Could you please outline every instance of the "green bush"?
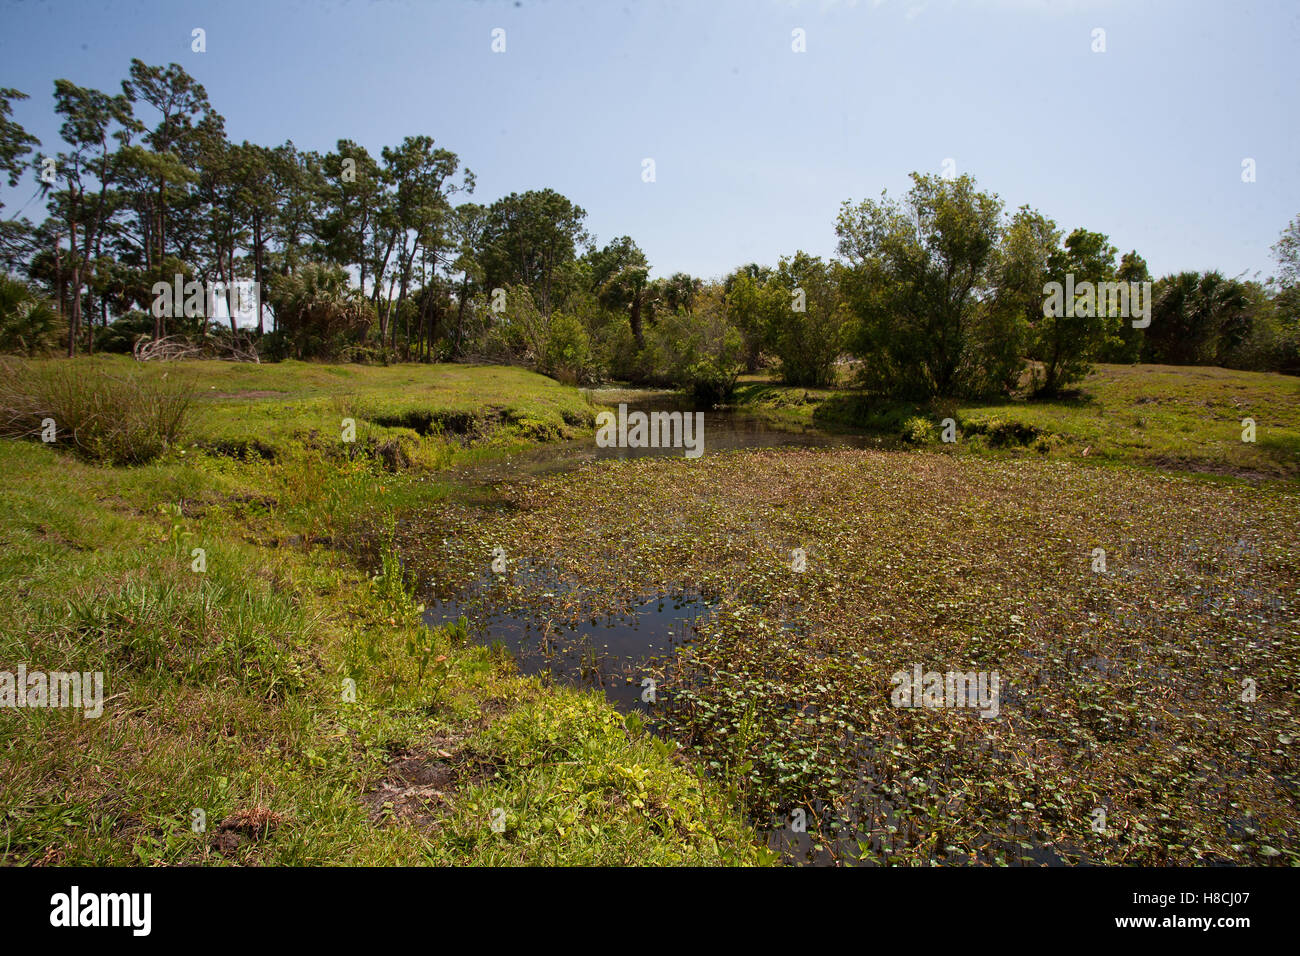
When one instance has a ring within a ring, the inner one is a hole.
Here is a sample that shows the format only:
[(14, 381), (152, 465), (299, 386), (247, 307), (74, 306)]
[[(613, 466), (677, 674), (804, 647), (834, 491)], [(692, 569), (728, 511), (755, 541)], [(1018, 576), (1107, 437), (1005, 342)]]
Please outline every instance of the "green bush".
[(588, 378), (591, 364), (591, 345), (589, 336), (581, 321), (577, 317), (558, 312), (551, 319), (544, 348), (543, 370), (561, 381), (572, 384), (584, 381)]
[(58, 360), (36, 363), (9, 360), (0, 362), (0, 435), (44, 439), (52, 427), (55, 444), (70, 445), (86, 458), (118, 465), (152, 462), (178, 441), (194, 395), (193, 385), (145, 376), (141, 373), (114, 375), (97, 363)]
[(132, 310), (111, 323), (107, 328), (96, 328), (95, 333), (95, 351), (131, 355), (136, 342), (140, 337), (152, 338), (154, 330), (154, 318), (148, 313), (138, 310)]
[(918, 416), (909, 418), (904, 422), (901, 436), (904, 442), (911, 444), (927, 444), (933, 442), (936, 437), (936, 429), (934, 423), (927, 419)]
[[(973, 420), (962, 422), (962, 429), (972, 435), (981, 435), (985, 437), (989, 445), (993, 447), (1028, 446), (1045, 437), (1045, 433), (1032, 424), (1013, 420), (1006, 421), (996, 418), (986, 420)], [(1038, 451), (1045, 450), (1039, 446)]]

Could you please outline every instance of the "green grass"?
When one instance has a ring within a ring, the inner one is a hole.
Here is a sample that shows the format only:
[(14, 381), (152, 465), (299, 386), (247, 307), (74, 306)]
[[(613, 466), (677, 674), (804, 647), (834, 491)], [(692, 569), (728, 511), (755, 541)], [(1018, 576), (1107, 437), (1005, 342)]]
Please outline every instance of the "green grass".
[[(1077, 395), (1052, 401), (1018, 400), (995, 403), (944, 401), (921, 404), (874, 399), (851, 390), (814, 390), (786, 387), (750, 377), (741, 383), (737, 402), (777, 418), (835, 427), (862, 428), (902, 440), (909, 419), (920, 416), (937, 424), (949, 416), (956, 421), (958, 440), (951, 449), (959, 453), (1033, 456), (1240, 477), (1292, 480), (1300, 476), (1300, 380), (1290, 376), (1202, 367), (1101, 365), (1081, 384)], [(1244, 442), (1242, 420), (1249, 417), (1256, 423), (1255, 442)]]
[[(453, 628), (426, 630), (386, 542), (353, 548), (394, 514), (461, 493), (438, 469), (495, 456), (526, 442), (579, 434), (590, 423), (591, 407), (576, 391), (520, 369), (456, 366), (373, 368), (306, 365), (247, 366), (213, 362), (145, 367), (140, 374), (192, 379), (202, 391), (181, 441), (152, 464), (128, 468), (91, 464), (58, 445), (0, 440), (0, 579), (9, 607), (0, 635), (0, 669), (105, 671), (104, 716), (38, 709), (0, 710), (0, 861), (17, 864), (248, 863), (268, 864), (569, 863), (754, 863), (759, 855), (729, 796), (688, 769), (674, 749), (624, 721), (601, 699), (561, 688), (544, 688)], [(81, 374), (125, 368), (118, 358), (77, 362)], [(356, 443), (341, 441), (341, 418), (356, 418)], [(407, 453), (384, 456), (383, 444), (400, 440)], [(205, 551), (206, 570), (193, 571), (195, 548)], [(194, 810), (207, 815), (203, 833), (193, 832)], [(377, 424), (400, 417), (421, 427)]]

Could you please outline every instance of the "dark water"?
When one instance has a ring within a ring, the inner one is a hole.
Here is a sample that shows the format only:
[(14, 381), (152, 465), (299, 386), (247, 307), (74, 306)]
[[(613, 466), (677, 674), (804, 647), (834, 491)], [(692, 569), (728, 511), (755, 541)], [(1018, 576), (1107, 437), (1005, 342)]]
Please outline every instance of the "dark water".
[[(709, 613), (710, 604), (697, 594), (652, 595), (614, 615), (580, 616), (580, 625), (553, 620), (533, 608), (513, 606), (489, 574), (456, 595), (423, 594), (426, 605), (425, 621), (431, 626), (455, 621), (463, 614), (470, 623), (471, 638), (485, 646), (501, 645), (510, 652), (524, 674), (542, 674), (575, 686), (603, 690), (609, 700), (622, 711), (649, 710), (649, 687), (643, 685), (645, 666), (693, 638), (696, 624)], [(703, 455), (746, 449), (793, 447), (881, 447), (880, 440), (854, 434), (835, 434), (815, 427), (775, 423), (742, 410), (696, 409), (670, 393), (610, 391), (589, 393), (601, 405), (627, 404), (629, 411), (702, 411), (704, 415), (702, 450)], [(502, 460), (463, 468), (456, 475), (462, 482), (481, 485), (566, 471), (603, 459), (684, 456), (684, 448), (603, 448), (590, 435), (580, 440), (535, 446)], [(563, 592), (565, 586), (543, 569), (530, 567), (526, 559), (514, 576), (539, 594)]]
[(430, 602), (423, 617), (429, 626), (453, 622), (463, 615), (470, 621), (470, 637), (486, 647), (498, 644), (509, 650), (522, 674), (544, 674), (554, 680), (582, 688), (600, 690), (624, 714), (635, 710), (647, 713), (662, 696), (646, 673), (646, 665), (694, 639), (697, 622), (710, 611), (709, 603), (695, 595), (660, 596), (634, 606), (621, 613), (588, 617), (576, 625), (555, 622), (534, 611), (492, 604), (489, 589), (477, 596)]
[[(594, 402), (616, 410), (620, 402), (627, 404), (629, 413), (663, 411), (704, 412), (703, 455), (735, 450), (789, 447), (830, 447), (885, 448), (896, 444), (888, 439), (847, 432), (832, 432), (815, 426), (771, 421), (759, 415), (739, 409), (698, 409), (669, 392), (600, 391), (588, 392)], [(473, 483), (493, 483), (523, 476), (532, 476), (572, 470), (586, 463), (607, 459), (626, 459), (648, 457), (685, 457), (684, 448), (641, 448), (597, 447), (594, 435), (578, 440), (533, 446), (521, 452), (483, 466), (472, 466), (453, 473), (461, 480)]]

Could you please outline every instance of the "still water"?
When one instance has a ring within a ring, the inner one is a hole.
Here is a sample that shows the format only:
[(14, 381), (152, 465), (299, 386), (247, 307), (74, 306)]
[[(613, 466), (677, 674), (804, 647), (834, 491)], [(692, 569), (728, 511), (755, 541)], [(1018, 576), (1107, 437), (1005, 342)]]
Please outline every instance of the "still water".
[[(455, 595), (424, 594), (425, 622), (432, 627), (467, 617), (471, 638), (485, 646), (501, 646), (510, 652), (522, 673), (545, 675), (554, 680), (584, 688), (601, 690), (620, 711), (647, 711), (651, 688), (643, 685), (645, 665), (694, 639), (697, 623), (710, 613), (710, 603), (698, 593), (650, 594), (615, 615), (581, 616), (582, 623), (573, 626), (549, 619), (530, 608), (508, 601), (490, 573)], [(838, 434), (815, 427), (776, 423), (754, 414), (726, 409), (696, 409), (670, 393), (599, 390), (588, 393), (597, 404), (611, 406), (626, 402), (629, 411), (704, 412), (703, 453), (786, 447), (885, 447), (880, 439), (850, 433)], [(501, 481), (561, 472), (603, 459), (685, 455), (682, 448), (598, 447), (593, 435), (580, 440), (535, 446), (502, 460), (453, 472), (458, 481), (473, 485), (491, 485)], [(516, 574), (539, 590), (560, 591), (566, 586), (543, 568), (533, 568), (525, 561)]]

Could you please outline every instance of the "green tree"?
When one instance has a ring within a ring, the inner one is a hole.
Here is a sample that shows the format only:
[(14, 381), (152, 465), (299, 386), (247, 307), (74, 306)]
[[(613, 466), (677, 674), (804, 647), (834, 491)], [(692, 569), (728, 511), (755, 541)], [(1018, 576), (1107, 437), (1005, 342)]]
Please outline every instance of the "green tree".
[(691, 312), (696, 300), (704, 286), (703, 280), (694, 277), (684, 272), (677, 272), (661, 281), (656, 298), (662, 306), (671, 314), (680, 311)]
[(1005, 226), (993, 262), (994, 293), (986, 302), (985, 341), (981, 350), (993, 371), (987, 385), (1010, 389), (1018, 385), (1024, 358), (1034, 340), (1043, 333), (1045, 285), (1051, 278), (1051, 269), (1060, 252), (1061, 234), (1054, 221), (1026, 205), (1019, 209)]
[(744, 342), (746, 370), (752, 373), (758, 370), (762, 351), (768, 344), (772, 325), (789, 305), (785, 289), (777, 286), (773, 281), (774, 273), (772, 269), (751, 263), (734, 271), (724, 281), (723, 285), (728, 319), (740, 332)]
[(1225, 278), (1215, 270), (1203, 273), (1183, 272), (1162, 278), (1155, 286), (1151, 325), (1146, 331), (1144, 361), (1175, 365), (1212, 364), (1219, 358), (1221, 341), (1225, 335), (1238, 342), (1250, 333), (1242, 327), (1250, 304), (1249, 293), (1240, 281)]
[(103, 232), (117, 211), (119, 197), (111, 190), (121, 169), (115, 151), (129, 144), (131, 135), (141, 128), (131, 113), (130, 100), (124, 95), (113, 96), (60, 79), (55, 81), (55, 110), (64, 118), (60, 128), (60, 135), (69, 148), (54, 159), (57, 181), (63, 188), (49, 189), (51, 213), (62, 220), (67, 227), (71, 311), (68, 322), (67, 355), (74, 356), (81, 326), (83, 291), (87, 276), (87, 264), (92, 261)]
[[(1076, 227), (1067, 237), (1063, 247), (1051, 252), (1048, 271), (1052, 280), (1059, 284), (1061, 295), (1052, 302), (1045, 301), (1040, 318), (1034, 325), (1029, 355), (1041, 363), (1036, 376), (1036, 391), (1041, 395), (1054, 396), (1067, 386), (1084, 378), (1105, 342), (1112, 323), (1124, 319), (1107, 315), (1108, 302), (1104, 302), (1096, 292), (1097, 284), (1114, 280), (1116, 250), (1105, 235)], [(1079, 290), (1082, 285), (1085, 291), (1077, 294), (1073, 303), (1064, 300), (1070, 289)], [(1088, 295), (1084, 283), (1091, 283), (1094, 294)]]
[(767, 343), (780, 360), (780, 376), (786, 384), (813, 387), (825, 387), (834, 384), (834, 364), (844, 350), (852, 315), (840, 296), (840, 267), (799, 251), (792, 257), (782, 258), (773, 283), (780, 299), (770, 303), (781, 307), (770, 309)]
[(612, 241), (599, 250), (594, 250), (586, 256), (592, 288), (603, 307), (626, 315), (639, 348), (645, 348), (644, 319), (651, 310), (658, 288), (649, 280), (649, 265), (645, 255), (630, 237), (624, 236)]
[[(1108, 323), (1106, 340), (1099, 355), (1100, 361), (1113, 363), (1134, 364), (1140, 361), (1146, 329), (1134, 327), (1131, 314), (1129, 317), (1119, 316), (1107, 316)], [(1133, 249), (1122, 256), (1114, 276), (1116, 281), (1127, 284), (1132, 288), (1134, 283), (1141, 285), (1152, 281), (1146, 260)]]
[(131, 104), (142, 103), (156, 110), (155, 125), (144, 132), (143, 148), (132, 156), (134, 171), (150, 180), (151, 189), (140, 189), (134, 194), (146, 269), (163, 260), (169, 253), (169, 240), (175, 239), (174, 248), (186, 259), (179, 237), (172, 237), (173, 220), (180, 205), (193, 218), (201, 218), (201, 212), (185, 187), (196, 181), (205, 139), (214, 136), (224, 138), (224, 121), (212, 110), (205, 89), (179, 65), (150, 66), (138, 59), (131, 59), (129, 79), (122, 82), (123, 95)]
[(313, 357), (334, 358), (342, 355), (358, 329), (366, 327), (370, 318), (370, 307), (360, 292), (352, 287), (344, 270), (329, 264), (306, 263), (291, 274), (271, 277), (270, 296), (277, 320), (277, 328), (288, 344), (293, 356), (300, 359)]
[[(452, 180), (459, 168), (459, 160), (455, 153), (434, 146), (434, 140), (427, 136), (408, 136), (398, 148), (385, 148), (382, 153), (386, 175), (393, 188), (391, 203), (385, 220), (394, 233), (397, 256), (398, 314), (410, 291), (417, 256), (423, 256), (436, 272), (443, 256), (450, 253), (452, 244), (451, 219), (454, 211), (449, 198), (459, 191), (473, 192), (474, 175), (466, 168), (460, 186)], [(428, 315), (429, 299), (425, 296), (419, 316), (421, 330)], [(381, 314), (381, 337), (387, 324), (387, 311)], [(410, 346), (410, 327), (408, 322), (405, 331), (407, 353)], [(396, 343), (396, 326), (390, 331), (394, 348)]]
[(856, 206), (844, 202), (836, 224), (840, 252), (853, 268), (845, 282), (847, 299), (861, 321), (849, 347), (863, 359), (866, 384), (883, 390), (914, 395), (950, 395), (973, 386), (980, 363), (972, 360), (972, 332), (979, 318), (981, 297), (991, 288), (991, 264), (1000, 233), (1001, 202), (997, 195), (979, 191), (969, 175), (947, 180), (935, 175), (912, 174), (913, 185), (902, 202), (889, 199), (884, 193), (879, 201), (866, 200)]
[(481, 253), (484, 247), (484, 239), (487, 227), (487, 208), (477, 203), (467, 202), (457, 206), (451, 223), (456, 255), (449, 265), (452, 274), (458, 277), (456, 297), (456, 326), (452, 348), (452, 354), (455, 358), (460, 356), (464, 338), (466, 316), (472, 297), (483, 289), (484, 270)]
[(29, 356), (45, 354), (56, 350), (63, 332), (63, 322), (53, 304), (27, 284), (11, 276), (0, 275), (0, 352), (21, 354)]
[[(27, 165), (26, 156), (31, 153), (34, 147), (39, 147), (40, 141), (12, 119), (12, 101), (27, 99), (27, 95), (17, 90), (9, 88), (0, 88), (0, 173), (7, 181), (11, 188), (16, 186)], [(13, 269), (19, 261), (30, 254), (31, 224), (24, 219), (18, 220), (0, 219), (0, 266), (6, 269)], [(0, 211), (5, 207), (0, 201)]]
[(744, 365), (744, 342), (740, 333), (728, 320), (723, 286), (702, 284), (695, 296), (692, 311), (680, 310), (662, 315), (655, 325), (647, 330), (643, 359), (652, 378), (690, 392), (697, 403), (712, 405), (727, 401), (733, 393), (738, 376)]
[(1274, 351), (1273, 367), (1300, 374), (1300, 214), (1289, 223), (1272, 249), (1278, 268), (1277, 275), (1271, 278), (1269, 285), (1274, 291), (1272, 306), (1277, 338)]
[(563, 267), (575, 260), (579, 246), (591, 240), (583, 225), (586, 212), (552, 189), (510, 194), (489, 206), (480, 259), (484, 272), (486, 289), (504, 288), (512, 284), (526, 285), (532, 290), (540, 309), (546, 314), (561, 300), (568, 289), (556, 288), (556, 279), (563, 274)]

